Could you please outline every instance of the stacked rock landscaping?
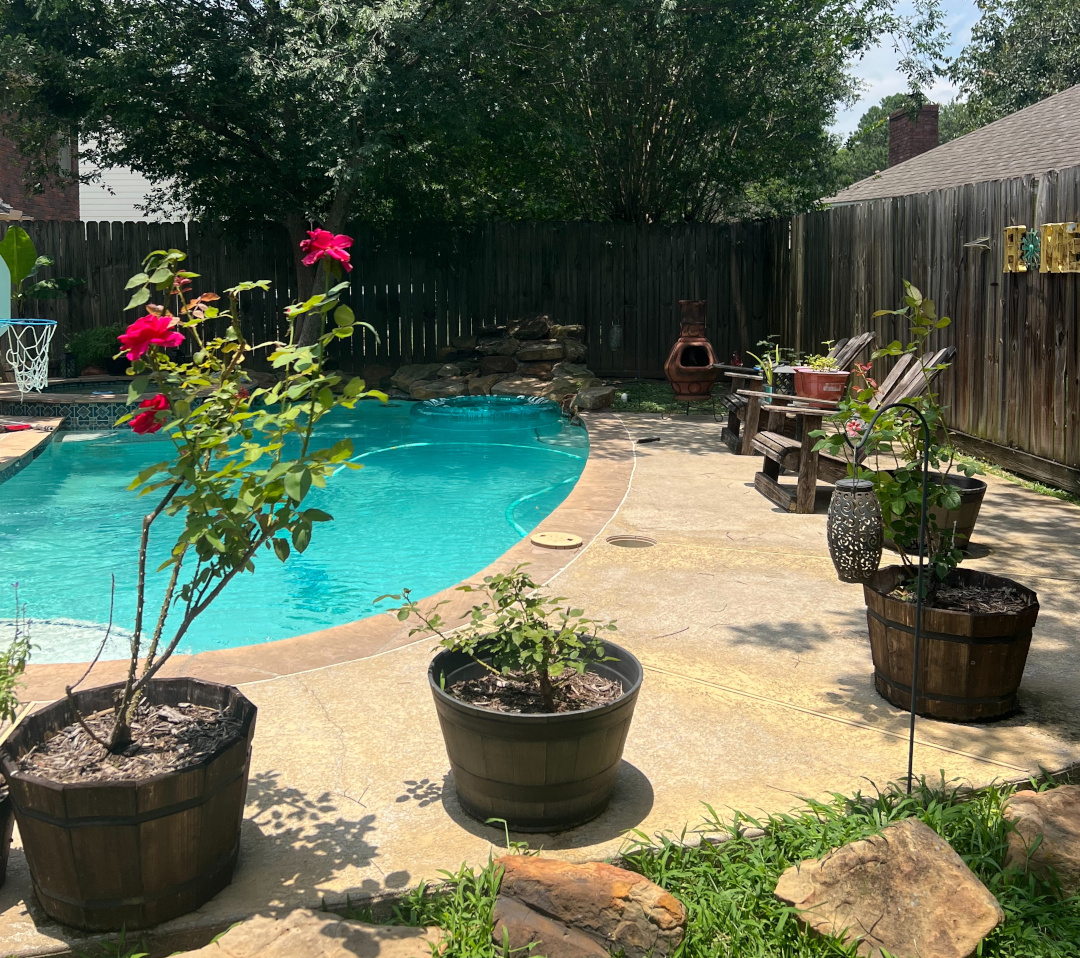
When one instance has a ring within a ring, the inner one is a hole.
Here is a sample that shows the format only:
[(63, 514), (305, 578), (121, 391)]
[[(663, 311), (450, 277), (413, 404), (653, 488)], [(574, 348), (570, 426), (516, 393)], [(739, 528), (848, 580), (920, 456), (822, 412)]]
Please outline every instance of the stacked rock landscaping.
[[(474, 335), (452, 338), (451, 345), (440, 350), (440, 363), (402, 365), (390, 378), (390, 384), (415, 399), (421, 400), (467, 395), (511, 395), (540, 396), (588, 410), (609, 407), (614, 399), (614, 387), (604, 385), (584, 364), (587, 353), (584, 326), (553, 324), (548, 316), (533, 316), (508, 326), (484, 327)], [(366, 369), (365, 378), (372, 378)]]
[(1052, 881), (1051, 872), (1055, 875), (1064, 896), (1080, 894), (1080, 785), (1066, 785), (1040, 792), (1026, 790), (1017, 792), (1009, 799), (1005, 813), (1016, 829), (1008, 835), (1009, 848), (1005, 864), (1032, 871), (1045, 881)]

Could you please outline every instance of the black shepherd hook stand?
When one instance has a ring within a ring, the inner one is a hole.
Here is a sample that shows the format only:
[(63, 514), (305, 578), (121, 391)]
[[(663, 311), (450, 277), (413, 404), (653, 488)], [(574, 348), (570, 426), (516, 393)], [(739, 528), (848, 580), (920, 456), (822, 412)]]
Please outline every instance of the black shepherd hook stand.
[(914, 413), (921, 423), (924, 435), (922, 471), (920, 523), (918, 545), (918, 564), (911, 692), (907, 784), (907, 795), (911, 794), (913, 778), (913, 760), (917, 699), (924, 586), (924, 557), (926, 553), (926, 531), (928, 511), (928, 485), (931, 432), (929, 424), (921, 410), (907, 402), (896, 402), (879, 409), (863, 432), (858, 444), (852, 444), (845, 427), (843, 435), (845, 443), (853, 450), (853, 460), (858, 473), (858, 454), (870, 440), (874, 426), (884, 413), (896, 409)]

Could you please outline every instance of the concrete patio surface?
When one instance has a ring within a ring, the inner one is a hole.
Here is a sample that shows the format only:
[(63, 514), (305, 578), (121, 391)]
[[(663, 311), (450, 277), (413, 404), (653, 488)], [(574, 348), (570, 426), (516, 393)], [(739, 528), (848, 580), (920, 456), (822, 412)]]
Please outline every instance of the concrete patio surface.
[[(827, 554), (824, 512), (807, 516), (783, 514), (752, 488), (760, 458), (733, 456), (720, 442), (720, 426), (709, 420), (625, 415), (589, 424), (610, 431), (606, 455), (636, 452), (632, 480), (615, 514), (591, 515), (578, 498), (569, 513), (554, 512), (544, 527), (572, 532), (587, 518), (594, 538), (549, 584), (596, 618), (617, 618), (620, 642), (642, 659), (646, 675), (613, 804), (598, 820), (565, 834), (526, 836), (531, 845), (576, 862), (613, 856), (623, 847), (625, 830), (678, 833), (701, 822), (706, 801), (723, 816), (787, 811), (807, 797), (871, 789), (904, 776), (908, 715), (890, 706), (874, 692), (861, 587), (839, 583)], [(399, 892), (467, 862), (479, 865), (506, 843), (502, 832), (466, 818), (457, 804), (425, 674), (434, 642), (425, 639), (360, 658), (246, 683), (242, 689), (259, 707), (241, 859), (233, 884), (210, 903), (154, 935), (157, 950), (199, 943), (240, 917)], [(915, 763), (917, 773), (977, 784), (1068, 766), (1080, 759), (1080, 617), (1080, 509), (992, 477), (967, 565), (1015, 577), (1039, 592), (1042, 608), (1024, 679), (1021, 712), (1000, 722), (964, 726), (919, 719)], [(0, 955), (60, 954), (86, 940), (47, 922), (33, 898), (22, 852), (16, 847), (0, 897)], [(630, 550), (606, 542), (617, 533), (650, 536), (656, 546)]]

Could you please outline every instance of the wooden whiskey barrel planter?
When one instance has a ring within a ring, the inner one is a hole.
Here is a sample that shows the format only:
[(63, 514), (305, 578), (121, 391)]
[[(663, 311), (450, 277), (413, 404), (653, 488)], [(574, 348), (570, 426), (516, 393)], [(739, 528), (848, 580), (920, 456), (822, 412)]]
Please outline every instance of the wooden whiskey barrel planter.
[[(1039, 606), (1036, 593), (1007, 578), (958, 568), (946, 582), (995, 587), (1009, 585), (1031, 600), (1019, 613), (996, 613), (978, 614), (947, 610), (923, 609), (916, 714), (956, 721), (993, 719), (1014, 711)], [(915, 604), (887, 597), (905, 575), (901, 566), (890, 566), (875, 573), (864, 585), (876, 690), (892, 704), (909, 711), (911, 706), (915, 613)]]
[(5, 789), (0, 788), (0, 887), (6, 879), (6, 872), (13, 832), (14, 822), (14, 813), (10, 796)]
[(483, 822), (492, 818), (504, 819), (512, 829), (523, 831), (558, 831), (592, 820), (606, 808), (612, 793), (643, 676), (638, 659), (620, 647), (607, 642), (606, 653), (617, 660), (595, 664), (589, 670), (620, 680), (625, 694), (617, 701), (597, 708), (554, 714), (504, 714), (461, 702), (444, 691), (442, 686), (481, 674), (484, 668), (462, 653), (443, 651), (431, 662), (429, 679), (460, 803), (467, 813)]
[[(93, 932), (150, 927), (196, 909), (230, 882), (238, 851), (256, 709), (237, 689), (189, 678), (154, 680), (146, 690), (150, 702), (175, 706), (185, 702), (231, 712), (242, 724), (236, 737), (194, 766), (138, 781), (59, 784), (18, 770), (18, 757), (75, 721), (75, 711), (68, 700), (60, 701), (26, 718), (1, 748), (0, 767), (7, 782), (37, 898), (52, 919)], [(75, 693), (75, 700), (84, 716), (111, 708), (118, 684)]]

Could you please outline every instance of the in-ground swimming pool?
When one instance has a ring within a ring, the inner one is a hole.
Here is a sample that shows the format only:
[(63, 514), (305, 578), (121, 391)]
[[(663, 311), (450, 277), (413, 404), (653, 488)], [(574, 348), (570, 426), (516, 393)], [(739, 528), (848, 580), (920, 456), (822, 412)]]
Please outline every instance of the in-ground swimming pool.
[[(196, 652), (275, 640), (355, 620), (388, 607), (372, 605), (377, 596), (409, 587), (417, 597), (430, 595), (478, 572), (530, 531), (566, 497), (582, 471), (589, 448), (585, 431), (563, 421), (554, 403), (506, 397), (360, 404), (353, 410), (336, 410), (319, 425), (324, 445), (351, 437), (361, 470), (342, 469), (324, 490), (313, 489), (304, 504), (331, 512), (335, 521), (315, 528), (309, 549), (281, 564), (266, 550), (256, 560), (256, 572), (237, 577), (193, 626), (179, 651)], [(115, 633), (105, 657), (125, 657), (127, 631), (134, 619), (134, 580), (140, 522), (151, 500), (138, 498), (126, 487), (140, 468), (168, 457), (171, 443), (160, 437), (137, 437), (127, 429), (109, 433), (60, 433), (34, 463), (0, 486), (0, 588), (0, 615), (7, 616), (14, 598), (7, 589), (15, 581), (32, 623), (35, 662), (86, 661), (94, 654), (108, 619), (110, 575), (116, 574)], [(177, 520), (158, 520), (148, 568), (157, 568), (174, 540)]]

